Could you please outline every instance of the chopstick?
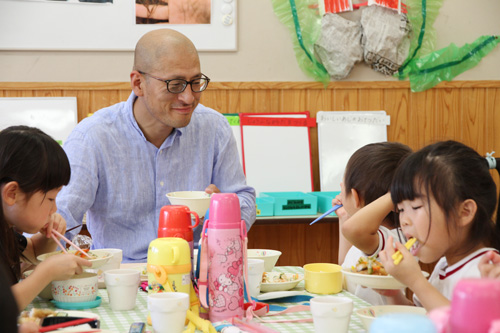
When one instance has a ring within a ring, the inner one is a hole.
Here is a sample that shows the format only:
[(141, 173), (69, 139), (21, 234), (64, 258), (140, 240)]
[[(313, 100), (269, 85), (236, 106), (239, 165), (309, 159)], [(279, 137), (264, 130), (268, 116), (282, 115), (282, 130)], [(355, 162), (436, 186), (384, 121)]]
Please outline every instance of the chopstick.
[(55, 235), (53, 232), (51, 236), (61, 249), (63, 252), (67, 254), (68, 253), (64, 246), (63, 246), (59, 240)]
[(342, 205), (336, 205), (334, 206), (326, 212), (320, 216), (310, 223), (310, 225), (311, 225), (317, 222), (338, 209), (342, 207)]
[[(398, 265), (401, 261), (403, 258), (403, 256), (399, 250), (392, 255), (392, 259), (393, 259), (395, 265)], [(409, 251), (416, 241), (416, 238), (411, 238), (406, 242), (405, 246)]]
[(57, 329), (71, 326), (75, 326), (97, 320), (95, 319), (97, 318), (80, 318), (82, 319), (78, 319), (57, 324), (47, 326), (39, 328), (39, 332), (47, 332), (57, 330)]
[[(72, 242), (63, 235), (58, 232), (58, 231), (53, 229), (52, 231), (54, 236), (54, 234), (56, 235), (63, 239), (77, 250), (89, 258), (91, 258), (90, 255), (89, 255), (79, 247)], [(58, 241), (59, 245), (61, 244)]]

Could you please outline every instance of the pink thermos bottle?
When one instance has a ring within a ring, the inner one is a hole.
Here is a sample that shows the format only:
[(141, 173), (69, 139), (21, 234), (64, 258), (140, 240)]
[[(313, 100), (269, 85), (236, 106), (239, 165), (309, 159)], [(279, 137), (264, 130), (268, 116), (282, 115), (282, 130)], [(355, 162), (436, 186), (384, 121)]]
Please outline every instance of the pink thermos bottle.
[[(209, 319), (213, 322), (221, 321), (234, 317), (243, 317), (244, 313), (243, 276), (243, 249), (246, 236), (246, 224), (241, 218), (239, 199), (235, 193), (216, 193), (211, 196), (209, 219), (205, 221), (202, 233), (202, 242), (201, 275), (206, 276), (208, 269), (208, 286), (203, 282), (199, 283), (200, 291), (200, 296), (202, 303), (206, 303), (206, 295), (201, 295), (208, 290)], [(200, 275), (200, 280), (204, 279)]]

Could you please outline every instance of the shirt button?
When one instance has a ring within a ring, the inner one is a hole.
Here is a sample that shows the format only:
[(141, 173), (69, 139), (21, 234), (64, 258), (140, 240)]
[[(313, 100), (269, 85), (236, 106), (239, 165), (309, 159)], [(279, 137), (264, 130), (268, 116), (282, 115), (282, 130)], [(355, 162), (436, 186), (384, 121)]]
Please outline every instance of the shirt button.
[(163, 180), (162, 182), (161, 180), (160, 185), (163, 186), (164, 184)]

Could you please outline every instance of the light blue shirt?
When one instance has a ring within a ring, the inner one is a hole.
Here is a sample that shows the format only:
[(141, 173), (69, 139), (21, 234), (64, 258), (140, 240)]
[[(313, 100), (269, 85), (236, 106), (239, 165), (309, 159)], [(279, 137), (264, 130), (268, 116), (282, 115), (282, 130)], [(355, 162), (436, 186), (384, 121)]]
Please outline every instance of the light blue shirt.
[[(146, 261), (149, 243), (157, 237), (159, 214), (162, 207), (170, 204), (166, 194), (173, 191), (194, 190), (204, 190), (209, 184), (214, 184), (224, 193), (236, 193), (239, 198), (242, 217), (249, 229), (256, 219), (255, 190), (247, 185), (239, 158), (235, 139), (226, 118), (216, 111), (199, 104), (195, 110), (187, 127), (174, 129), (159, 148), (146, 140), (133, 115), (132, 107), (136, 97), (133, 92), (127, 101), (100, 110), (80, 122), (71, 133), (64, 144), (71, 166), (71, 179), (69, 184), (62, 189), (57, 198), (58, 211), (66, 220), (68, 229), (82, 223), (83, 216), (87, 211), (86, 224), (93, 241), (92, 248), (122, 248), (124, 262)], [(79, 230), (75, 229), (66, 236), (71, 239)]]

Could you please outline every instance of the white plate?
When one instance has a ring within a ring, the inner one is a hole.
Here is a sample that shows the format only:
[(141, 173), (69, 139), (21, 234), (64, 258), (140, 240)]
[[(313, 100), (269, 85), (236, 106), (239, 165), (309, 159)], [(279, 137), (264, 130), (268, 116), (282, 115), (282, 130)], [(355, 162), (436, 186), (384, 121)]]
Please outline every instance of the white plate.
[[(295, 280), (286, 282), (268, 283), (261, 283), (261, 292), (265, 292), (284, 291), (291, 290), (297, 286), (299, 282), (303, 280), (303, 275), (299, 273), (299, 278)], [(287, 274), (294, 275), (291, 273), (285, 273), (285, 274), (289, 275)]]
[(98, 314), (90, 312), (73, 310), (59, 310), (56, 312), (61, 313), (67, 313), (67, 316), (70, 317), (93, 318), (95, 318), (100, 320), (100, 318)]
[[(97, 256), (97, 258), (96, 259), (92, 259), (88, 260), (92, 263), (92, 267), (84, 267), (87, 268), (97, 268), (103, 265), (109, 261), (111, 259), (112, 255), (104, 249), (97, 249), (95, 250), (90, 250), (91, 253)], [(40, 261), (42, 261), (49, 257), (54, 255), (63, 254), (63, 252), (61, 251), (54, 251), (56, 252), (52, 252), (40, 255), (36, 258)], [(68, 253), (73, 254), (78, 251), (72, 250), (68, 250)]]
[(262, 301), (267, 300), (280, 298), (287, 297), (300, 295), (304, 295), (303, 291), (278, 291), (274, 292), (268, 292), (261, 294), (255, 298)]
[[(389, 275), (384, 276), (378, 275), (373, 275), (363, 274), (349, 271), (343, 269), (342, 272), (348, 281), (363, 286), (375, 289), (403, 289), (407, 287), (393, 277)], [(423, 275), (428, 278), (429, 273), (422, 271)]]

